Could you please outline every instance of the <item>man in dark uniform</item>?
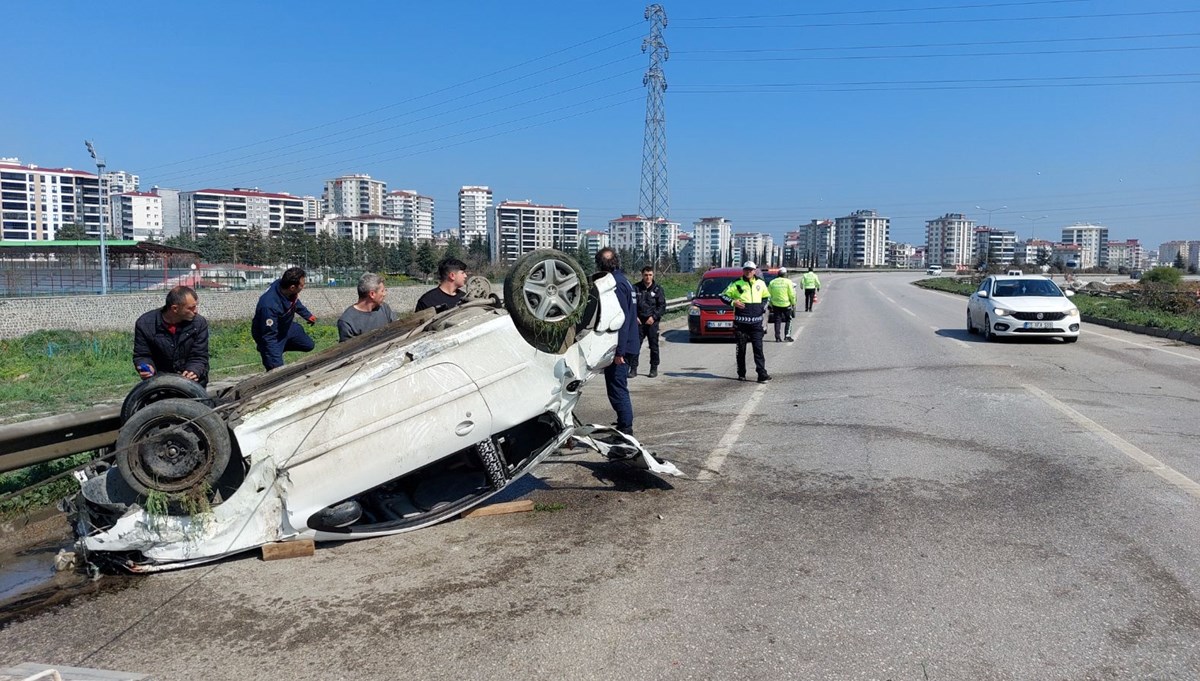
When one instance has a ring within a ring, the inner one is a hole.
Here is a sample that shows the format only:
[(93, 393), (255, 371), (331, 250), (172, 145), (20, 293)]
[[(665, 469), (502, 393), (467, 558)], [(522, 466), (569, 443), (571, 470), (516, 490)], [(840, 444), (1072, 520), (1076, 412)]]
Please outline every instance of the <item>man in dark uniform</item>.
[(639, 325), (639, 343), (638, 352), (630, 356), (629, 377), (636, 377), (642, 341), (649, 340), (650, 366), (647, 378), (655, 378), (658, 374), (657, 369), (660, 361), (659, 346), (659, 323), (666, 310), (666, 298), (662, 287), (654, 281), (654, 268), (646, 265), (642, 270), (642, 280), (633, 286), (637, 297), (637, 314)]
[(275, 281), (258, 300), (251, 331), (266, 371), (283, 366), (283, 352), (288, 351), (310, 352), (315, 346), (314, 341), (293, 319), (298, 316), (312, 325), (316, 323), (316, 318), (297, 297), (306, 285), (306, 273), (302, 268), (292, 267), (285, 271), (280, 279)]
[(136, 320), (134, 330), (133, 363), (141, 379), (147, 379), (161, 372), (175, 373), (207, 387), (209, 366), (209, 331), (207, 321), (197, 313), (199, 299), (192, 287), (178, 286), (168, 291), (164, 307), (144, 313)]
[(598, 271), (611, 274), (616, 281), (615, 293), (624, 314), (624, 322), (618, 333), (614, 360), (605, 370), (606, 390), (610, 403), (617, 415), (616, 427), (621, 432), (632, 435), (633, 421), (633, 410), (627, 384), (628, 370), (628, 358), (639, 351), (636, 295), (632, 286), (620, 268), (619, 260), (615, 251), (611, 247), (600, 248), (595, 257)]

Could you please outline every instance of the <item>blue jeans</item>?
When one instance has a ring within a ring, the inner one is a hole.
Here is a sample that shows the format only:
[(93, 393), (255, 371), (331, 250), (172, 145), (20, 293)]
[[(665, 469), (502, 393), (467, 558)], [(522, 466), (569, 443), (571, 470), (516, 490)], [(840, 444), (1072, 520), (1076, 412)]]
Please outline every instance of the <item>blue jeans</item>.
[(619, 364), (613, 363), (605, 369), (605, 378), (606, 390), (609, 401), (617, 416), (617, 429), (628, 434), (632, 434), (633, 418), (633, 410), (627, 384), (629, 364)]

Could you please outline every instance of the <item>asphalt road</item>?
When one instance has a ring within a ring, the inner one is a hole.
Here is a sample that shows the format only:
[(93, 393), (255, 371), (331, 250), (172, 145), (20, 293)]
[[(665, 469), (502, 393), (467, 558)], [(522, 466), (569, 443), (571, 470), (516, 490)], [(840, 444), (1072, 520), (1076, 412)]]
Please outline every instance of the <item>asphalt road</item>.
[[(444, 679), (523, 678), (588, 679), (1194, 679), (1200, 676), (1200, 427), (1200, 349), (1092, 326), (1075, 346), (1047, 340), (989, 343), (964, 331), (965, 298), (917, 289), (912, 274), (830, 275), (814, 313), (800, 316), (796, 344), (766, 344), (771, 383), (736, 382), (732, 344), (689, 344), (678, 323), (667, 333), (659, 379), (634, 378), (635, 433), (690, 477), (666, 480), (588, 455), (553, 458), (517, 491), (546, 510), (452, 522), (406, 535), (320, 547), (315, 557), (267, 563), (252, 556), (184, 571), (126, 580), (0, 630), (0, 666), (30, 661), (151, 673), (158, 679)], [(613, 417), (598, 380), (578, 412), (585, 421), (608, 422)]]

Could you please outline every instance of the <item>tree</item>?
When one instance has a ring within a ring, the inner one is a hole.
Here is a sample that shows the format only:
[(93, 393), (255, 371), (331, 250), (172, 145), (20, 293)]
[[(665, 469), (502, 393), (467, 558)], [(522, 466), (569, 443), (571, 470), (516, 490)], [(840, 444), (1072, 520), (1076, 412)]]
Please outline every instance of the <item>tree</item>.
[(1171, 286), (1175, 286), (1179, 284), (1182, 279), (1182, 271), (1175, 267), (1159, 266), (1143, 273), (1141, 280), (1144, 283), (1162, 283)]
[(1186, 269), (1186, 263), (1182, 254), (1182, 250), (1177, 252), (1172, 266), (1176, 269), (1181, 270)]
[(438, 255), (431, 241), (425, 240), (418, 247), (414, 259), (414, 264), (423, 277), (427, 278), (432, 273), (436, 271), (438, 262)]
[(64, 225), (55, 232), (55, 240), (86, 240), (90, 238), (83, 223), (73, 222)]
[(456, 238), (450, 238), (443, 252), (443, 258), (452, 258), (462, 260), (465, 254), (460, 241)]

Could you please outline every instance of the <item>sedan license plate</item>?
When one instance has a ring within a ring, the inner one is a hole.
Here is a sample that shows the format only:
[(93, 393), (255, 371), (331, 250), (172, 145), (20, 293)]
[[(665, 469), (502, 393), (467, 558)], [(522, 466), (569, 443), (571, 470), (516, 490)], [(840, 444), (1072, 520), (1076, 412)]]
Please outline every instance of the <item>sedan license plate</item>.
[(1052, 328), (1052, 323), (1045, 321), (1035, 321), (1031, 322), (1026, 322), (1023, 328), (1030, 329), (1045, 329)]
[(712, 321), (707, 324), (708, 328), (732, 328), (733, 323), (730, 321)]

